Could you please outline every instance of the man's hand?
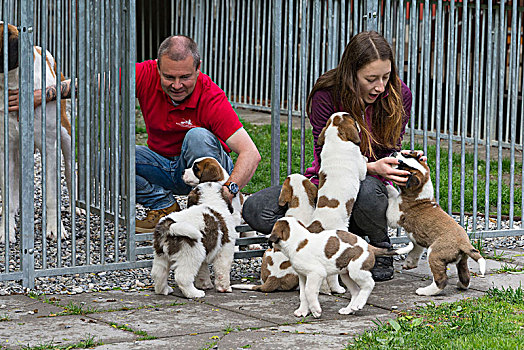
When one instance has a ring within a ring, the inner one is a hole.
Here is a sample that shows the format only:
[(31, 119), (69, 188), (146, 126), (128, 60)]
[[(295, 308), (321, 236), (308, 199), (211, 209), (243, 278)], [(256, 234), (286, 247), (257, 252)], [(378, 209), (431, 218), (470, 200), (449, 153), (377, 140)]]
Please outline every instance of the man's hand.
[[(19, 90), (17, 89), (9, 89), (8, 92), (8, 111), (11, 112), (19, 111)], [(35, 108), (41, 105), (42, 101), (41, 94), (42, 90), (34, 90), (34, 108)], [(0, 101), (1, 104), (4, 101)]]

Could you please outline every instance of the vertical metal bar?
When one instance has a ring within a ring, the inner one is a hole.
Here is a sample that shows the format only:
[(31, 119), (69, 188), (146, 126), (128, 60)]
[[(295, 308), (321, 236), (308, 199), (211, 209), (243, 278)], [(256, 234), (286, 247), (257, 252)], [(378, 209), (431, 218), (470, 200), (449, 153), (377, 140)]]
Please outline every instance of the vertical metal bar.
[(291, 174), (292, 170), (292, 136), (293, 132), (292, 121), (292, 95), (293, 89), (292, 85), (293, 79), (293, 58), (293, 19), (293, 0), (288, 0), (287, 15), (288, 28), (287, 43), (288, 43), (287, 48), (288, 55), (287, 60), (287, 109), (288, 114), (287, 125), (287, 171), (287, 175)]
[[(410, 74), (411, 78), (411, 82), (410, 84), (413, 96), (416, 96), (413, 100), (413, 106), (411, 110), (410, 125), (411, 132), (410, 133), (410, 145), (413, 150), (415, 140), (414, 139), (415, 122), (416, 114), (415, 108), (416, 104), (417, 89), (418, 63), (418, 26), (419, 28), (417, 15), (416, 6), (410, 6), (411, 11), (410, 14), (410, 29), (411, 43), (410, 48), (411, 56), (410, 63), (407, 65), (412, 68)], [(413, 2), (410, 4), (413, 5)]]
[(311, 62), (313, 67), (312, 72), (313, 75), (310, 80), (313, 82), (319, 77), (320, 53), (320, 4), (319, 0), (314, 0), (313, 7), (313, 36), (312, 40), (313, 54), (313, 62)]
[(387, 0), (385, 1), (384, 14), (384, 28), (383, 32), (387, 41), (392, 44), (392, 37), (391, 24), (392, 26), (391, 19), (391, 9), (392, 5), (391, 4), (391, 0)]
[[(9, 227), (10, 223), (8, 214), (10, 209), (9, 204), (9, 199), (12, 195), (10, 191), (8, 171), (9, 167), (9, 158), (8, 156), (10, 147), (9, 142), (9, 114), (5, 112), (8, 111), (8, 73), (8, 50), (4, 50), (2, 60), (4, 75), (3, 79), (4, 93), (4, 99), (3, 104), (4, 108), (3, 119), (1, 122), (3, 126), (3, 177), (5, 193), (2, 193), (3, 198), (2, 205), (2, 209), (4, 225), (2, 228), (4, 231), (5, 253), (4, 270), (9, 273), (10, 270), (10, 258), (9, 235)], [(9, 2), (4, 0), (2, 8), (2, 15), (4, 24), (2, 33), (3, 47), (8, 48), (8, 28), (7, 23), (9, 23)]]
[(378, 0), (367, 0), (366, 3), (367, 6), (366, 11), (367, 17), (366, 26), (366, 30), (369, 31), (378, 31), (378, 23), (377, 19), (378, 7)]
[(272, 49), (273, 54), (272, 61), (272, 73), (271, 86), (272, 90), (271, 107), (271, 142), (272, 146), (271, 157), (271, 185), (279, 184), (280, 145), (280, 100), (281, 78), (281, 41), (282, 5), (282, 0), (274, 0), (272, 8), (273, 12), (273, 25), (272, 30), (273, 34)]
[[(57, 216), (56, 220), (57, 230), (57, 267), (61, 267), (62, 263), (61, 218), (61, 141), (61, 95), (57, 89), (56, 112), (56, 119), (55, 123), (57, 132), (56, 133), (56, 152), (55, 156), (56, 168), (55, 177), (57, 193), (56, 196)], [(61, 13), (61, 0), (56, 0), (56, 50), (55, 56), (56, 72), (56, 86), (59, 87), (61, 80), (61, 49), (62, 41), (61, 34), (62, 36)]]
[(423, 104), (422, 124), (423, 132), (423, 150), (426, 155), (427, 153), (427, 139), (428, 119), (429, 115), (428, 111), (430, 102), (429, 99), (430, 85), (430, 76), (431, 54), (430, 50), (431, 48), (430, 12), (430, 0), (425, 0), (424, 5), (423, 19), (424, 27), (424, 46), (423, 69), (424, 73)]
[(462, 2), (462, 20), (461, 43), (461, 57), (460, 70), (461, 78), (459, 96), (460, 115), (459, 120), (461, 147), (460, 160), (461, 158), (460, 185), (460, 225), (464, 227), (464, 208), (465, 202), (464, 198), (465, 186), (465, 143), (467, 119), (467, 106), (468, 98), (467, 94), (468, 84), (467, 75), (468, 69), (467, 58), (469, 50), (467, 49), (468, 37), (468, 17), (467, 10), (468, 12), (467, 1)]
[[(91, 108), (86, 108), (85, 123), (86, 128), (84, 132), (85, 139), (85, 149), (86, 153), (85, 162), (86, 166), (85, 171), (85, 186), (86, 216), (86, 264), (91, 265), (91, 256), (90, 252), (91, 244), (91, 193), (92, 189), (91, 182), (91, 158), (92, 154), (91, 149), (91, 131), (93, 127), (92, 120)], [(91, 106), (91, 102), (92, 92), (91, 87), (93, 78), (92, 65), (92, 61), (91, 42), (87, 38), (87, 33), (92, 31), (92, 23), (93, 19), (91, 5), (90, 7), (88, 2), (85, 14), (87, 19), (86, 26), (87, 31), (83, 34), (86, 35), (86, 47), (85, 51), (86, 55), (85, 63), (86, 75), (86, 94), (84, 102)]]
[[(261, 66), (260, 62), (261, 54), (261, 50), (260, 48), (262, 44), (261, 39), (260, 29), (262, 17), (260, 14), (262, 10), (261, 8), (262, 6), (260, 0), (257, 0), (254, 6), (256, 9), (256, 13), (259, 14), (256, 18), (256, 27), (255, 36), (256, 40), (255, 57), (255, 64), (256, 70), (255, 68), (254, 83), (255, 84), (254, 95), (255, 99), (254, 104), (256, 104), (257, 99), (260, 101), (262, 100), (261, 92), (259, 92), (259, 71), (261, 74)], [(263, 103), (259, 102), (260, 106)]]
[(100, 180), (100, 247), (100, 263), (105, 265), (105, 207), (106, 199), (105, 178), (106, 170), (105, 165), (106, 133), (106, 107), (105, 109), (106, 91), (105, 89), (106, 85), (105, 62), (107, 57), (105, 49), (106, 49), (106, 42), (105, 31), (103, 27), (103, 23), (106, 23), (105, 8), (106, 2), (98, 3), (99, 9), (99, 20), (97, 25), (100, 38), (100, 48), (99, 55), (100, 69), (96, 72), (99, 76), (99, 86), (100, 106), (99, 110), (100, 116), (100, 145), (99, 149), (100, 155), (100, 166), (98, 176)]
[[(497, 25), (493, 26), (492, 23), (493, 19), (492, 6), (491, 2), (488, 2), (488, 39), (487, 76), (491, 78), (487, 80), (486, 89), (489, 95), (486, 100), (486, 113), (488, 117), (486, 119), (486, 154), (485, 159), (486, 163), (485, 184), (485, 230), (489, 230), (490, 198), (490, 169), (491, 165), (490, 158), (492, 131), (492, 122), (495, 118), (496, 99), (496, 78), (498, 62), (498, 50), (495, 49), (498, 47), (498, 40)], [(492, 89), (491, 87), (492, 81), (495, 85)], [(492, 32), (494, 28), (496, 32)]]
[(127, 146), (128, 159), (126, 173), (129, 174), (131, 181), (128, 181), (126, 216), (127, 220), (126, 228), (128, 245), (127, 249), (128, 253), (127, 259), (134, 262), (136, 259), (135, 222), (134, 218), (136, 209), (135, 192), (135, 183), (134, 179), (135, 169), (135, 120), (134, 116), (135, 98), (135, 70), (134, 68), (136, 60), (136, 26), (135, 21), (136, 17), (135, 4), (135, 0), (128, 0), (125, 8), (127, 27), (126, 37), (125, 38), (129, 48), (127, 52), (127, 70), (126, 85), (125, 104), (125, 113), (128, 119), (124, 125), (128, 125), (127, 134), (128, 145)]
[(307, 28), (307, 0), (302, 0), (301, 5), (301, 22), (300, 45), (300, 63), (301, 85), (300, 87), (301, 95), (301, 165), (300, 172), (303, 174), (305, 170), (305, 133), (306, 103), (307, 91), (306, 93), (307, 83), (307, 67), (306, 69), (307, 61), (307, 55), (306, 48), (308, 47)]
[(440, 160), (441, 152), (441, 138), (440, 134), (441, 126), (442, 100), (442, 88), (443, 66), (442, 62), (444, 46), (443, 43), (444, 33), (442, 3), (440, 0), (437, 6), (437, 18), (436, 41), (435, 46), (437, 50), (436, 64), (434, 66), (436, 73), (433, 75), (436, 76), (436, 129), (435, 127), (436, 135), (436, 169), (435, 182), (436, 186), (435, 189), (436, 193), (435, 194), (436, 202), (439, 203), (440, 199), (440, 170), (441, 158)]
[(455, 98), (456, 82), (455, 74), (456, 70), (455, 51), (456, 53), (455, 31), (457, 26), (455, 22), (455, 3), (450, 1), (450, 14), (449, 29), (451, 33), (450, 45), (451, 47), (450, 55), (449, 80), (449, 84), (450, 88), (448, 92), (449, 103), (448, 118), (448, 214), (452, 214), (452, 198), (453, 154), (453, 143), (454, 121)]
[[(41, 225), (42, 229), (41, 233), (42, 245), (42, 268), (47, 268), (47, 244), (46, 233), (48, 224), (47, 219), (47, 209), (46, 205), (47, 191), (47, 180), (46, 176), (47, 172), (47, 163), (46, 130), (45, 126), (47, 117), (46, 109), (47, 102), (45, 98), (42, 98), (41, 109), (41, 141), (41, 183), (42, 187), (41, 191), (42, 195), (42, 206)], [(48, 31), (47, 0), (41, 0), (41, 25), (41, 50), (42, 54), (41, 61), (41, 84), (42, 96), (45, 96), (45, 93), (47, 85), (46, 66), (47, 62), (47, 39)]]
[(473, 101), (472, 108), (473, 126), (474, 148), (474, 160), (473, 169), (474, 173), (473, 178), (473, 197), (472, 210), (473, 214), (472, 231), (476, 231), (477, 221), (477, 203), (478, 189), (477, 190), (478, 183), (478, 144), (480, 120), (480, 115), (479, 110), (480, 104), (478, 103), (479, 93), (478, 94), (479, 85), (480, 59), (479, 54), (481, 41), (480, 22), (481, 19), (480, 14), (480, 0), (475, 0), (475, 27), (474, 31), (475, 35), (474, 63), (473, 72)]
[(76, 58), (77, 38), (76, 27), (77, 23), (76, 10), (76, 3), (74, 0), (71, 5), (72, 16), (71, 17), (71, 35), (72, 41), (70, 46), (71, 58), (71, 81), (72, 85), (71, 94), (71, 155), (72, 159), (71, 174), (71, 191), (69, 194), (70, 199), (71, 217), (71, 266), (76, 266), (76, 200), (77, 196), (76, 175), (76, 114), (76, 89), (74, 88), (76, 85), (76, 73), (77, 63)]
[(34, 111), (33, 90), (25, 88), (34, 86), (33, 67), (32, 56), (30, 53), (33, 49), (33, 20), (32, 16), (33, 2), (32, 0), (21, 1), (20, 8), (20, 30), (19, 37), (20, 67), (19, 79), (20, 103), (19, 116), (20, 124), (20, 151), (20, 170), (20, 200), (21, 204), (20, 209), (20, 223), (22, 240), (21, 243), (22, 252), (21, 257), (21, 268), (23, 272), (23, 277), (22, 284), (24, 288), (34, 289), (34, 197), (34, 159), (33, 155), (34, 143)]
[(497, 230), (501, 229), (501, 211), (502, 197), (501, 199), (502, 191), (502, 147), (503, 131), (502, 133), (503, 125), (504, 99), (506, 62), (506, 28), (505, 5), (505, 0), (500, 0), (500, 34), (499, 48), (500, 58), (500, 65), (498, 73), (499, 85), (498, 94), (499, 92), (498, 125), (498, 134), (497, 138), (498, 148), (498, 167), (497, 198)]
[[(263, 52), (266, 52), (266, 63), (265, 67), (266, 71), (265, 73), (266, 78), (265, 81), (270, 81), (271, 71), (272, 67), (270, 62), (274, 63), (274, 61), (271, 61), (270, 54), (271, 51), (270, 46), (272, 45), (270, 33), (267, 36), (267, 42), (263, 42), (266, 46)], [(274, 25), (275, 18), (269, 16), (272, 12), (273, 5), (272, 1), (268, 1), (266, 6), (267, 22), (267, 30), (270, 32)], [(270, 97), (269, 92), (269, 88), (266, 83), (266, 90), (265, 101), (266, 106), (269, 106), (269, 101)], [(281, 33), (280, 26), (282, 24), (277, 22), (279, 33)], [(271, 101), (271, 106), (273, 106), (273, 101)], [(278, 82), (280, 83), (280, 76)], [(274, 37), (273, 40), (277, 40)], [(279, 43), (279, 47), (282, 45)], [(281, 58), (280, 55), (279, 53), (279, 58)], [(278, 62), (281, 64), (281, 61)]]
[[(510, 129), (506, 128), (510, 137), (510, 179), (509, 216), (509, 228), (513, 228), (514, 210), (515, 200), (514, 202), (515, 168), (515, 151), (516, 129), (517, 99), (518, 101), (518, 72), (520, 63), (519, 61), (520, 55), (518, 54), (520, 51), (520, 40), (516, 39), (521, 37), (517, 35), (517, 31), (520, 32), (520, 17), (519, 20), (519, 26), (517, 26), (517, 19), (518, 15), (517, 6), (517, 2), (513, 0), (511, 16), (512, 14), (511, 33), (511, 47), (510, 51), (511, 57), (511, 76), (512, 88), (508, 87), (508, 91), (511, 91), (516, 96), (510, 99), (510, 95), (508, 92), (508, 107), (510, 106), (509, 101), (512, 101), (511, 106)], [(499, 162), (501, 162), (502, 158), (499, 158)]]
[(404, 6), (404, 2), (400, 0), (398, 12), (399, 29), (397, 39), (397, 53), (396, 51), (398, 65), (399, 75), (404, 82), (404, 78), (405, 80), (404, 73), (404, 69), (405, 61), (404, 63), (405, 45), (405, 21)]

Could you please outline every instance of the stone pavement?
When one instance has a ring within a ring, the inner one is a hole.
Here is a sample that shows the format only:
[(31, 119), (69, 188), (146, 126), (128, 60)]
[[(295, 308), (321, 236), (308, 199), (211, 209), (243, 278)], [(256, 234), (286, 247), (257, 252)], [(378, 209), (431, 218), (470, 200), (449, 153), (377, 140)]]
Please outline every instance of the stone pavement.
[[(434, 297), (422, 297), (415, 294), (415, 289), (431, 283), (427, 263), (424, 259), (417, 269), (403, 272), (397, 271), (393, 280), (377, 283), (364, 309), (354, 315), (339, 315), (337, 311), (348, 304), (350, 295), (320, 296), (323, 313), (321, 319), (293, 317), (293, 312), (299, 303), (298, 291), (270, 293), (237, 290), (224, 294), (209, 290), (201, 300), (188, 300), (176, 289), (172, 295), (164, 296), (155, 295), (151, 287), (135, 292), (110, 291), (69, 295), (45, 295), (46, 301), (32, 299), (25, 295), (0, 296), (0, 348), (19, 349), (54, 345), (63, 347), (91, 339), (100, 344), (94, 349), (243, 349), (343, 349), (352, 337), (374, 327), (376, 320), (385, 321), (396, 316), (395, 311), (408, 309), (430, 302), (436, 303), (451, 302), (461, 299), (479, 297), (492, 286), (518, 288), (524, 279), (522, 274), (495, 273), (506, 262), (488, 260), (486, 278), (472, 277), (470, 290), (460, 292), (456, 287), (456, 269), (452, 265), (449, 271), (450, 283), (441, 295)], [(509, 264), (524, 266), (524, 250), (506, 251), (503, 256), (514, 260)], [(89, 312), (83, 315), (73, 314), (62, 314), (67, 306), (71, 310), (76, 307)], [(470, 259), (469, 263), (471, 272), (478, 272), (478, 265)], [(395, 268), (400, 271), (401, 262), (395, 262)]]

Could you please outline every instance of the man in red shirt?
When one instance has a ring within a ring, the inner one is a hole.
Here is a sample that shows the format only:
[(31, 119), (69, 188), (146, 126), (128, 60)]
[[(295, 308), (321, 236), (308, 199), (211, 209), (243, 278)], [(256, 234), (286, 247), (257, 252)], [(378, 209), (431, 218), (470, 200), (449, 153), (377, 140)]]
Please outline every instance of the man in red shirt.
[[(157, 60), (151, 60), (136, 64), (136, 92), (144, 117), (148, 138), (148, 147), (136, 146), (136, 201), (151, 209), (145, 219), (136, 221), (136, 232), (152, 232), (160, 218), (173, 211), (180, 210), (173, 194), (186, 194), (192, 189), (182, 181), (183, 170), (192, 165), (193, 161), (204, 156), (215, 157), (230, 174), (227, 187), (232, 198), (252, 177), (260, 160), (260, 155), (255, 145), (243, 127), (225, 94), (209, 77), (200, 71), (201, 62), (196, 43), (190, 37), (180, 36), (173, 36), (166, 39), (159, 47)], [(232, 151), (239, 154), (234, 168), (229, 154)]]
[[(255, 145), (243, 127), (225, 94), (209, 77), (200, 71), (201, 60), (196, 44), (191, 38), (184, 36), (170, 36), (160, 45), (157, 60), (151, 60), (136, 64), (136, 92), (145, 121), (148, 138), (148, 146), (136, 146), (136, 201), (150, 209), (145, 219), (136, 221), (136, 232), (152, 232), (161, 217), (180, 209), (174, 195), (185, 195), (192, 189), (182, 181), (183, 171), (192, 165), (193, 161), (204, 156), (214, 157), (231, 174), (226, 184), (231, 199), (246, 185), (253, 175), (260, 160), (260, 155)], [(18, 90), (9, 90), (9, 111), (18, 110)], [(61, 81), (61, 98), (71, 98), (71, 80)], [(56, 100), (57, 91), (56, 86), (46, 87), (46, 101)], [(41, 104), (41, 90), (36, 90), (35, 95), (35, 106)], [(233, 150), (238, 156), (235, 166), (229, 154)]]

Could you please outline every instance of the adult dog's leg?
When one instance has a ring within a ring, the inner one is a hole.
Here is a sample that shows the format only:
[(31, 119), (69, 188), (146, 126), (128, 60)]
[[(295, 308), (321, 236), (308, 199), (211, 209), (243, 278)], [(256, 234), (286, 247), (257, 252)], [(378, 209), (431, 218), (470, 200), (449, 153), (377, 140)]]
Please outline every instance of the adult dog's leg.
[(300, 304), (299, 308), (294, 311), (294, 315), (297, 317), (305, 317), (308, 315), (309, 311), (309, 306), (308, 301), (306, 295), (306, 276), (299, 274), (298, 273), (299, 280), (299, 284), (300, 292), (299, 290), (300, 298)]
[(169, 295), (174, 290), (170, 287), (169, 287), (167, 282), (169, 273), (169, 269), (170, 265), (168, 256), (165, 254), (160, 255), (160, 256), (155, 253), (151, 272), (151, 276), (154, 281), (156, 295), (157, 294)]
[(234, 253), (234, 239), (233, 241), (223, 246), (221, 250), (217, 255), (214, 260), (213, 264), (213, 268), (215, 273), (215, 287), (218, 292), (232, 292), (232, 289), (230, 285), (230, 278), (231, 266), (233, 261)]
[(347, 307), (339, 309), (339, 314), (349, 314), (354, 313), (355, 309), (354, 308), (355, 301), (360, 291), (360, 289), (356, 283), (351, 279), (347, 273), (342, 273), (340, 276), (343, 282), (346, 286), (351, 294), (351, 298), (350, 302)]
[[(16, 243), (16, 234), (15, 215), (19, 208), (19, 188), (20, 184), (19, 181), (20, 177), (19, 162), (20, 158), (18, 138), (9, 137), (10, 141), (9, 160), (9, 172), (4, 175), (9, 176), (8, 183), (9, 181), (9, 198), (2, 193), (4, 200), (8, 200), (9, 208), (7, 215), (9, 219), (8, 227), (9, 239), (10, 243)], [(4, 228), (5, 226), (5, 212), (2, 216), (1, 227), (1, 233), (0, 242), (4, 242), (5, 238)]]

